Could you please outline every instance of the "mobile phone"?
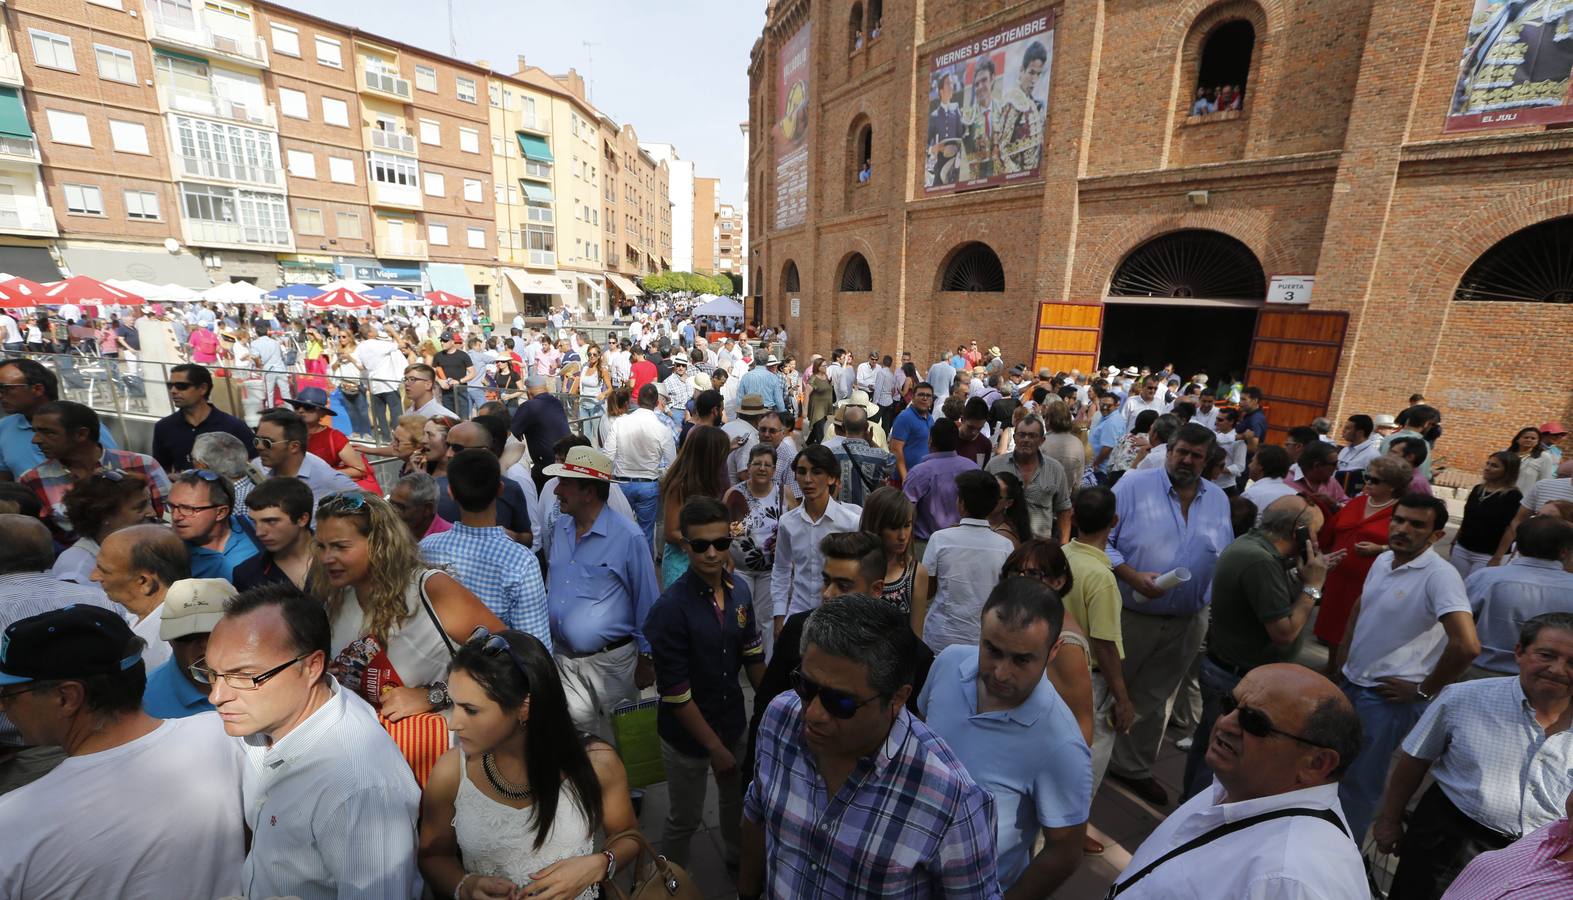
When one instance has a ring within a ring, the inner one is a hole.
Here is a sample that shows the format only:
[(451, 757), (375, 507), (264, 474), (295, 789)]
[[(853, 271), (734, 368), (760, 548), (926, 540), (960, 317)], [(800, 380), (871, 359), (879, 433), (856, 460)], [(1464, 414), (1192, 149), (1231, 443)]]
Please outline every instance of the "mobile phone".
[(1309, 527), (1305, 525), (1296, 526), (1295, 533), (1295, 542), (1298, 556), (1303, 559), (1307, 557), (1307, 552), (1311, 537), (1311, 533)]

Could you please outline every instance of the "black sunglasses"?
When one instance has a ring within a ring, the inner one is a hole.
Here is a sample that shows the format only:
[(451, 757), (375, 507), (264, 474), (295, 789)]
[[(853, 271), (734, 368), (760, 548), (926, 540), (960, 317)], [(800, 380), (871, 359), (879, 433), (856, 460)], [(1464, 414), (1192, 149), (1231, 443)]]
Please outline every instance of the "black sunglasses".
[(1265, 738), (1275, 734), (1293, 740), (1323, 749), (1337, 750), (1333, 747), (1275, 728), (1267, 714), (1253, 707), (1240, 704), (1231, 691), (1220, 698), (1219, 716), (1226, 716), (1232, 712), (1238, 711), (1238, 717), (1242, 731), (1260, 738)]
[(713, 546), (719, 551), (726, 552), (732, 543), (733, 537), (728, 536), (712, 540), (702, 539), (684, 539), (692, 551), (699, 554), (705, 553)]
[(167, 386), (169, 390), (175, 390), (184, 391), (192, 388), (193, 384), (189, 382), (169, 382)]
[(501, 634), (493, 634), (485, 625), (475, 627), (467, 640), (467, 644), (481, 643), (479, 648), (484, 655), (493, 656), (506, 652), (518, 671), (525, 680), (526, 693), (529, 691), (529, 675), (524, 663), (506, 637)]
[(790, 684), (802, 700), (805, 707), (817, 697), (821, 705), (832, 717), (844, 720), (852, 718), (861, 707), (877, 699), (879, 695), (860, 700), (851, 694), (840, 690), (823, 686), (809, 678), (800, 669), (790, 673)]

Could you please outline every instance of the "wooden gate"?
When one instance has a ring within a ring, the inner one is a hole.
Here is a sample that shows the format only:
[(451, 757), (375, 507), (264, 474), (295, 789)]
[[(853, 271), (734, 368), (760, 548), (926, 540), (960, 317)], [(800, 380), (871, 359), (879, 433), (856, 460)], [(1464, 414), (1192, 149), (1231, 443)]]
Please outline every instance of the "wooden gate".
[(1103, 316), (1103, 304), (1045, 302), (1040, 304), (1033, 360), (1034, 369), (1048, 369), (1053, 372), (1077, 369), (1089, 374), (1097, 367)]
[(1310, 424), (1313, 419), (1327, 413), (1340, 360), (1349, 313), (1338, 311), (1319, 312), (1265, 308), (1259, 311), (1249, 359), (1247, 384), (1261, 388), (1269, 419), (1269, 443), (1282, 444), (1289, 428)]

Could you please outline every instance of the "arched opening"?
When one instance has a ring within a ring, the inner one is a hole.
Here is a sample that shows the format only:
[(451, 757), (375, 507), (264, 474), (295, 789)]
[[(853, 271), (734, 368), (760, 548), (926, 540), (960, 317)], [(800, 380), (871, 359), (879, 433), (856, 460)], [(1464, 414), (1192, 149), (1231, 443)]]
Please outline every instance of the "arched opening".
[(1512, 302), (1573, 303), (1573, 216), (1545, 221), (1520, 230), (1498, 242), (1478, 258), (1464, 275), (1455, 293), (1455, 300), (1473, 302)]
[(1158, 236), (1134, 248), (1113, 272), (1105, 299), (1100, 365), (1161, 367), (1172, 362), (1184, 378), (1204, 371), (1214, 384), (1245, 372), (1259, 308), (1265, 302), (1267, 283), (1265, 272), (1254, 252), (1241, 241), (1217, 231), (1189, 229)]
[(1241, 18), (1219, 24), (1207, 36), (1203, 44), (1198, 72), (1196, 89), (1192, 99), (1191, 115), (1201, 115), (1242, 109), (1254, 50), (1255, 30), (1251, 23)]
[(882, 0), (869, 0), (868, 10), (869, 40), (873, 40), (881, 37), (882, 27)]
[(942, 267), (939, 287), (940, 291), (978, 292), (1003, 292), (1006, 288), (1005, 272), (998, 256), (988, 245), (980, 242), (971, 242), (958, 247)]
[(861, 3), (854, 3), (851, 9), (848, 34), (849, 52), (856, 52), (864, 46), (866, 39), (864, 28), (864, 18), (863, 7)]
[(854, 252), (844, 261), (838, 281), (840, 292), (872, 292), (872, 277), (870, 267), (865, 257), (860, 253)]
[(851, 152), (851, 173), (853, 181), (860, 184), (870, 181), (872, 177), (872, 126), (865, 120), (861, 120), (854, 128)]
[(801, 291), (798, 269), (793, 261), (788, 261), (782, 271), (782, 291), (787, 294), (795, 294)]

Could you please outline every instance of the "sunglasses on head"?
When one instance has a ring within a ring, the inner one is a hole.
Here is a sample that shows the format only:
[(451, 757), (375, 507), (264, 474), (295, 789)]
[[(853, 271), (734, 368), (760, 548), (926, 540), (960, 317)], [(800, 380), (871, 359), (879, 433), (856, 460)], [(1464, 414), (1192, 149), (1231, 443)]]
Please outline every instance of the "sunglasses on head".
[(685, 542), (693, 552), (700, 554), (706, 553), (713, 546), (719, 551), (727, 551), (733, 539), (729, 536), (710, 540), (704, 539), (691, 539), (685, 538)]
[(484, 625), (475, 627), (467, 640), (467, 644), (479, 644), (479, 648), (483, 654), (490, 656), (506, 653), (526, 682), (526, 693), (529, 688), (529, 675), (524, 663), (506, 637), (501, 634), (494, 634)]
[(802, 700), (805, 707), (817, 698), (822, 706), (832, 717), (844, 720), (852, 718), (861, 707), (877, 699), (879, 695), (860, 700), (850, 693), (821, 685), (808, 677), (800, 669), (790, 673), (790, 684)]
[(1243, 731), (1256, 737), (1266, 738), (1272, 735), (1277, 735), (1309, 745), (1324, 749), (1337, 750), (1329, 746), (1276, 728), (1266, 713), (1256, 708), (1240, 704), (1231, 691), (1220, 698), (1219, 713), (1221, 717), (1237, 711), (1240, 725)]
[(366, 507), (366, 494), (361, 491), (343, 491), (323, 497), (317, 504), (318, 511), (341, 512), (358, 512)]

